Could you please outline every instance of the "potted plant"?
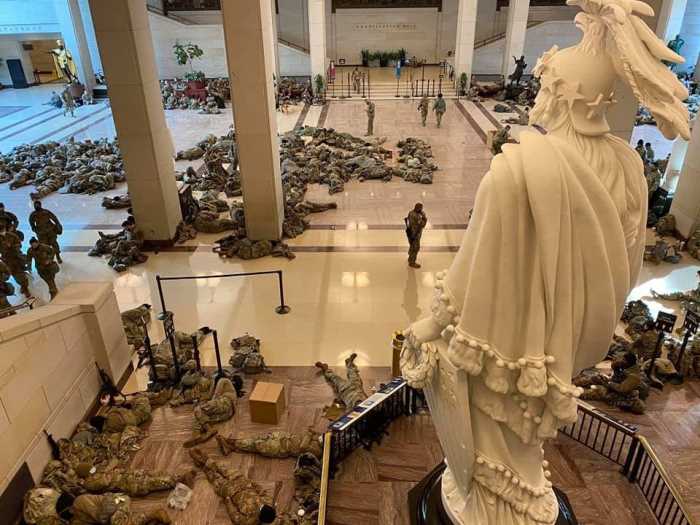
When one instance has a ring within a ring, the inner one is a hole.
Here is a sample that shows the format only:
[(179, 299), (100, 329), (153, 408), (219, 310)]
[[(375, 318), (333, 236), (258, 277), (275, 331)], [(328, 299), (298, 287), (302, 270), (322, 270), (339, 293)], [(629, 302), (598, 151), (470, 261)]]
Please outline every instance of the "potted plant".
[(361, 54), (362, 62), (362, 66), (364, 67), (368, 67), (369, 65), (371, 53), (368, 49), (362, 49)]
[(468, 79), (467, 74), (463, 72), (460, 76), (459, 81), (459, 88), (460, 96), (466, 96), (467, 94), (466, 89), (467, 91), (467, 87)]
[(182, 66), (189, 65), (190, 71), (185, 74), (184, 77), (188, 82), (188, 87), (195, 89), (204, 89), (204, 84), (205, 74), (201, 71), (195, 71), (193, 65), (193, 61), (200, 58), (204, 53), (202, 49), (197, 45), (190, 42), (186, 44), (182, 44), (177, 42), (173, 46), (173, 50), (177, 63)]
[(381, 53), (379, 52), (373, 52), (369, 54), (369, 66), (372, 67), (376, 67), (380, 65), (380, 57)]
[(390, 59), (390, 53), (386, 52), (379, 52), (379, 57), (380, 67), (387, 67)]

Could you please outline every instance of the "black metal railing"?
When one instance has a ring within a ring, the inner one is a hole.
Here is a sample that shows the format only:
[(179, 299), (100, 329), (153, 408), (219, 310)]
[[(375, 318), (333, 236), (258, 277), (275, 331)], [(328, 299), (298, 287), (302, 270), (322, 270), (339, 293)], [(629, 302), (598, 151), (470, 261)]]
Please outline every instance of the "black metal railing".
[(683, 501), (683, 500), (648, 440), (642, 436), (637, 436), (630, 452), (630, 459), (626, 467), (623, 471), (629, 481), (637, 485), (645, 498), (660, 525), (697, 525), (697, 521), (693, 520)]
[(32, 311), (37, 298), (31, 297), (19, 304), (4, 308), (0, 310), (0, 319), (13, 315), (22, 310), (26, 308)]
[(635, 483), (639, 488), (660, 525), (697, 525), (684, 505), (683, 500), (647, 439), (638, 434), (636, 427), (613, 418), (589, 404), (579, 401), (577, 421), (561, 429), (562, 433), (621, 466), (621, 471), (631, 483)]
[(623, 467), (626, 464), (630, 450), (636, 437), (637, 428), (614, 419), (586, 403), (580, 402), (578, 408), (578, 418), (576, 422), (569, 425), (559, 431)]
[(399, 377), (392, 380), (376, 393), (368, 398), (348, 413), (329, 425), (329, 430), (331, 434), (330, 471), (332, 476), (338, 463), (359, 447), (370, 448), (373, 443), (378, 443), (385, 434), (388, 427), (391, 422), (401, 416), (414, 414), (422, 397), (421, 393), (408, 386), (405, 380)]

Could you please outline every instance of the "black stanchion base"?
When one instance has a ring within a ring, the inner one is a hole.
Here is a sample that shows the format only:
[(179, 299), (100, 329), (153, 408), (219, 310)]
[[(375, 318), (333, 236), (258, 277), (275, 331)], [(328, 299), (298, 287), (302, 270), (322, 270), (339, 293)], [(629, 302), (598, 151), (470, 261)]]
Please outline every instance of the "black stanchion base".
[(282, 305), (275, 308), (276, 313), (282, 315), (289, 313), (291, 311), (291, 307), (287, 305)]
[[(441, 476), (446, 467), (443, 462), (437, 466), (408, 493), (408, 501), (411, 525), (453, 525), (443, 506), (441, 490)], [(554, 487), (560, 510), (556, 525), (578, 525), (569, 501), (565, 494)], [(484, 524), (473, 524), (477, 525), (486, 525)]]

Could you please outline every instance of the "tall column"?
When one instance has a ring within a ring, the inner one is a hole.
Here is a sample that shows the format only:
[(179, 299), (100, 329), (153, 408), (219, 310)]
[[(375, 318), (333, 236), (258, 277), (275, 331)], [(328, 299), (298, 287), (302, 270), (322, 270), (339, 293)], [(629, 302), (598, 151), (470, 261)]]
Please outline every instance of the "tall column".
[(279, 49), (278, 32), (278, 23), (277, 4), (277, 0), (271, 0), (271, 8), (273, 27), (271, 32), (272, 40), (272, 46), (274, 58), (274, 64), (273, 71), (278, 81), (279, 81), (280, 77)]
[(134, 0), (90, 0), (90, 6), (102, 63), (107, 82), (115, 126), (124, 163), (135, 219), (146, 240), (161, 243), (170, 242), (174, 237), (177, 226), (182, 219), (174, 171), (172, 139), (165, 120), (155, 59), (152, 37), (145, 2)]
[(470, 83), (472, 70), (477, 14), (478, 0), (459, 0), (457, 20), (455, 55), (455, 79), (459, 86), (461, 74), (466, 73), (467, 77), (467, 90)]
[(326, 59), (327, 55), (326, 46), (326, 17), (325, 0), (308, 0), (309, 26), (309, 35), (312, 84), (316, 76), (321, 75), (325, 80), (326, 72)]
[(84, 84), (86, 88), (90, 90), (94, 88), (95, 84), (95, 78), (82, 16), (78, 0), (54, 0), (55, 9), (65, 47), (70, 53), (76, 66), (80, 82)]
[(269, 0), (250, 0), (245, 2), (240, 1), (222, 2), (222, 10), (228, 69), (232, 87), (232, 100), (247, 232), (250, 238), (256, 240), (277, 240), (281, 238), (282, 224), (284, 216), (283, 194), (281, 180), (274, 91), (272, 80), (274, 56), (272, 45), (272, 19), (271, 4)]
[(94, 73), (95, 72), (101, 72), (103, 68), (100, 59), (96, 36), (91, 14), (88, 0), (79, 0), (80, 9), (83, 21), (83, 25), (85, 32), (90, 57)]
[(513, 56), (517, 58), (524, 54), (524, 49), (526, 37), (529, 6), (530, 0), (510, 0), (508, 11), (505, 44), (502, 67), (502, 73), (505, 79), (515, 70)]
[(682, 26), (688, 0), (663, 0), (658, 15), (658, 20), (656, 29), (656, 33), (659, 38), (665, 42), (667, 42), (672, 39), (681, 32), (681, 26)]
[(700, 125), (696, 119), (693, 128), (687, 151), (670, 212), (675, 216), (677, 229), (683, 236), (687, 237), (700, 226)]

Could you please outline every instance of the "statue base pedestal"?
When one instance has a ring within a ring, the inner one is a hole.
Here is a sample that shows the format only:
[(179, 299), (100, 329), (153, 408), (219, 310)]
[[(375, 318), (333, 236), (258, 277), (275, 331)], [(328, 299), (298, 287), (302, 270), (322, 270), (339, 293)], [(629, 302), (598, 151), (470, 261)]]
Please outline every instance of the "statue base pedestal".
[[(453, 525), (444, 508), (442, 498), (442, 489), (441, 476), (446, 467), (444, 463), (440, 463), (408, 493), (408, 501), (411, 525)], [(565, 494), (554, 487), (555, 494), (559, 503), (560, 512), (555, 525), (578, 525), (569, 501)]]

